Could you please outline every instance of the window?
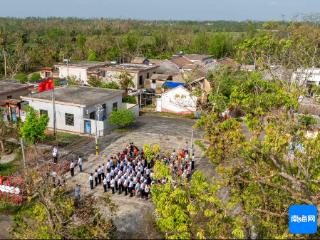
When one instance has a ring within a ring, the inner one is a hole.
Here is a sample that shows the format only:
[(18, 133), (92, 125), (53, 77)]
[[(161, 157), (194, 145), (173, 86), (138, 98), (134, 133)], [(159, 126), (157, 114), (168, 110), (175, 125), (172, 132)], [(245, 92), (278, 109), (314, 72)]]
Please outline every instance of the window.
[(143, 76), (139, 76), (139, 85), (143, 85)]
[(156, 82), (156, 80), (153, 79), (152, 82), (154, 85)]
[(149, 79), (150, 75), (151, 74), (147, 73), (147, 79)]
[(113, 108), (113, 112), (114, 111), (118, 109), (118, 104), (119, 103), (115, 102), (113, 104), (112, 110)]
[(91, 112), (89, 117), (91, 120), (95, 120), (95, 111), (93, 112)]
[(8, 95), (10, 96), (7, 96), (7, 99), (12, 99), (12, 95)]
[(48, 110), (44, 110), (40, 109), (40, 115), (42, 116), (43, 115), (47, 115), (48, 117)]
[(65, 125), (70, 126), (74, 126), (74, 114), (65, 113)]

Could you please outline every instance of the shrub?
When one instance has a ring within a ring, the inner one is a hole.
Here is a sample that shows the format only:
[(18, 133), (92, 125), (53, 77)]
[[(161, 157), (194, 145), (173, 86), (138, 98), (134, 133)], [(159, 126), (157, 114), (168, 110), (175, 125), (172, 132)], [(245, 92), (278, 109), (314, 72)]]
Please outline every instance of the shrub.
[(133, 96), (127, 96), (125, 97), (124, 97), (122, 101), (125, 103), (127, 103), (136, 104), (137, 102), (135, 97)]
[(135, 121), (135, 116), (133, 112), (129, 110), (125, 109), (121, 109), (119, 110), (113, 111), (109, 117), (109, 122), (112, 126), (116, 126), (118, 128), (124, 128), (134, 123)]
[(30, 78), (30, 82), (36, 82), (41, 79), (41, 77), (40, 73), (36, 72), (37, 73), (33, 73)]
[(299, 123), (306, 128), (309, 129), (313, 128), (317, 123), (317, 120), (313, 117), (310, 115), (303, 115), (299, 117)]
[(14, 77), (15, 80), (18, 80), (22, 83), (26, 83), (28, 80), (28, 78), (26, 74), (24, 73), (17, 73)]
[(120, 86), (114, 81), (107, 83), (103, 83), (101, 87), (103, 88), (114, 89), (120, 89)]

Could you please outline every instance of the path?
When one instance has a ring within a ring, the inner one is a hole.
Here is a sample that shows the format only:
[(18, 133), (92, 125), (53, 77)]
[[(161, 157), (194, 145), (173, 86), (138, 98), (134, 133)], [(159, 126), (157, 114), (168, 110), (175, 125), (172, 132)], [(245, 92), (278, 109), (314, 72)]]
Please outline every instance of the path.
[[(80, 173), (77, 167), (76, 174), (72, 179), (68, 173), (66, 174), (67, 184), (73, 187), (78, 183), (81, 185), (82, 194), (92, 194), (96, 196), (103, 194), (103, 188), (100, 184), (95, 190), (90, 190), (88, 182), (89, 174), (95, 170), (98, 166), (106, 162), (107, 156), (113, 155), (121, 151), (130, 142), (134, 142), (135, 145), (141, 147), (145, 144), (159, 144), (162, 151), (170, 151), (184, 147), (189, 143), (190, 145), (192, 128), (194, 124), (194, 120), (186, 119), (178, 119), (162, 117), (148, 116), (139, 117), (134, 129), (124, 132), (113, 131), (111, 134), (100, 139), (100, 143), (101, 153), (99, 157), (94, 155), (94, 139), (78, 147), (74, 152), (76, 151), (85, 155), (84, 169), (84, 173)], [(146, 201), (135, 197), (131, 198), (127, 196), (115, 194), (110, 198), (120, 207), (113, 219), (118, 231), (117, 238), (148, 238), (152, 237), (157, 238), (161, 237), (157, 233), (151, 223), (153, 210), (153, 206), (150, 200)], [(201, 158), (202, 152), (196, 146), (195, 155), (198, 162), (196, 165), (201, 165), (205, 160)], [(194, 131), (194, 140), (201, 137), (200, 132)], [(107, 214), (109, 211), (102, 206), (102, 210)]]

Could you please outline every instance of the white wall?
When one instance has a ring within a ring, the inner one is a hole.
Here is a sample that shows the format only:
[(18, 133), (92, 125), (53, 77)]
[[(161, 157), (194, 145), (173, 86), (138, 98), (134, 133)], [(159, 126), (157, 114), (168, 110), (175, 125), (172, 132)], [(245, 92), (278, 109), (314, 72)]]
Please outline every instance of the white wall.
[(87, 73), (87, 69), (85, 68), (70, 67), (64, 66), (59, 66), (59, 78), (65, 78), (69, 77), (74, 78), (79, 81), (80, 81), (84, 84), (87, 84), (88, 78)]
[[(70, 131), (77, 133), (83, 133), (84, 131), (83, 109), (82, 107), (78, 106), (62, 105), (64, 104), (55, 103), (56, 117), (56, 126), (57, 130)], [(53, 129), (53, 110), (52, 103), (39, 101), (40, 100), (27, 100), (29, 101), (29, 105), (38, 111), (42, 110), (46, 110), (48, 111), (49, 121), (48, 127)], [(65, 113), (73, 114), (74, 116), (74, 126), (70, 126), (65, 124)]]
[(300, 84), (305, 84), (308, 82), (312, 82), (317, 85), (320, 85), (320, 69), (318, 68), (310, 68), (308, 69), (299, 69), (295, 72), (294, 72), (292, 76), (292, 80), (296, 81)]
[[(161, 95), (161, 100), (157, 100), (157, 112), (161, 109), (161, 112), (171, 112), (181, 114), (188, 114), (196, 112), (197, 97), (196, 99), (196, 97), (191, 95), (191, 94), (188, 90), (183, 87), (177, 87)], [(158, 106), (161, 103), (161, 107)]]
[[(61, 104), (56, 102), (55, 106), (56, 112), (56, 126), (57, 130), (68, 131), (76, 133), (81, 133), (79, 134), (85, 133), (84, 120), (89, 120), (90, 116), (90, 112), (96, 111), (96, 104), (88, 107), (75, 106), (67, 104)], [(108, 100), (105, 102), (100, 102), (101, 106), (104, 103), (106, 104), (107, 118), (105, 121), (99, 121), (98, 126), (99, 133), (103, 132), (104, 133), (103, 129), (109, 129), (110, 127), (108, 123), (108, 116), (112, 111), (114, 101), (118, 103), (118, 109), (122, 108), (122, 97), (121, 95)], [(51, 102), (36, 100), (27, 100), (29, 103), (29, 105), (38, 111), (43, 110), (48, 110), (49, 122), (48, 127), (53, 129), (53, 108)], [(69, 126), (65, 124), (65, 113), (74, 114), (74, 126)], [(95, 119), (91, 123), (91, 133), (95, 135)]]

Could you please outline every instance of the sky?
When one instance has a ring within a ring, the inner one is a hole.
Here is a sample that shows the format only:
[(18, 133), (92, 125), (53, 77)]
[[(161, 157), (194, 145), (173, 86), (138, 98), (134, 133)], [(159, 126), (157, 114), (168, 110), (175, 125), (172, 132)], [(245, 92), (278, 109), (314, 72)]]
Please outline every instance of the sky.
[(124, 18), (154, 20), (283, 20), (290, 20), (299, 14), (307, 14), (320, 12), (320, 0), (0, 0), (0, 16), (5, 17), (67, 17), (90, 18)]

